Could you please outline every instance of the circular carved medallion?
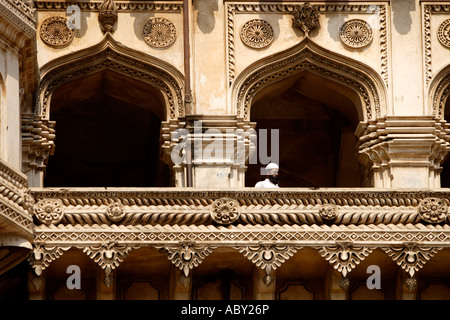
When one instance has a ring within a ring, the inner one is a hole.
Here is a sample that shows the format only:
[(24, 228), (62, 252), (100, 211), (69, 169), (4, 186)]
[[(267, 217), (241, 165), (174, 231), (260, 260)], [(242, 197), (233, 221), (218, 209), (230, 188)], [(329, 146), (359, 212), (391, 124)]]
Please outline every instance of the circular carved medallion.
[(240, 214), (240, 208), (239, 204), (236, 200), (229, 198), (220, 198), (222, 199), (215, 200), (212, 205), (211, 216), (214, 221), (218, 223), (226, 225), (226, 224), (230, 224), (237, 220)]
[(445, 199), (435, 198), (426, 198), (421, 201), (419, 205), (418, 212), (421, 218), (425, 221), (431, 223), (438, 223), (443, 221), (446, 219), (448, 212), (448, 207), (446, 203)]
[(336, 219), (337, 215), (337, 210), (336, 205), (332, 204), (325, 204), (319, 209), (319, 213), (323, 220), (332, 220)]
[(67, 26), (67, 19), (63, 17), (56, 16), (45, 19), (41, 26), (40, 31), (40, 36), (43, 42), (50, 46), (63, 46), (69, 43), (73, 40), (74, 36), (74, 31)]
[(168, 20), (164, 18), (152, 18), (146, 23), (144, 27), (143, 32), (144, 39), (150, 46), (160, 48), (167, 47), (174, 43), (176, 39), (176, 29), (173, 23)]
[(107, 209), (106, 214), (109, 219), (114, 222), (119, 222), (125, 215), (125, 211), (123, 206), (121, 202), (117, 201), (113, 203), (111, 203), (109, 204)]
[(61, 221), (63, 217), (63, 208), (64, 208), (63, 204), (60, 200), (56, 199), (44, 199), (37, 202), (34, 207), (34, 213), (38, 220), (43, 223), (48, 225), (51, 224), (55, 224)]
[(354, 48), (362, 48), (370, 44), (373, 38), (373, 34), (370, 26), (367, 22), (358, 19), (354, 19), (346, 22), (341, 26), (340, 31), (340, 38), (343, 43), (348, 46)]
[(450, 19), (446, 19), (439, 27), (438, 32), (438, 39), (443, 46), (450, 48)]
[(242, 26), (240, 34), (242, 42), (246, 45), (253, 48), (258, 48), (256, 49), (267, 47), (273, 40), (274, 35), (273, 30), (270, 24), (263, 20), (259, 19), (255, 19), (249, 21)]

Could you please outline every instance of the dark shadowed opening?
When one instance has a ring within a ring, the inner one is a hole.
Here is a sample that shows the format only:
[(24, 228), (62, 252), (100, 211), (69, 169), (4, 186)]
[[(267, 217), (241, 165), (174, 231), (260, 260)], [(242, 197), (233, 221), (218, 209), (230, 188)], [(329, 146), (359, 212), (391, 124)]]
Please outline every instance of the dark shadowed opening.
[(44, 183), (45, 187), (142, 187), (167, 186), (171, 184), (169, 167), (160, 160), (160, 134), (161, 120), (165, 118), (164, 101), (159, 91), (153, 87), (140, 81), (106, 70), (65, 84), (57, 89), (52, 97), (50, 119), (56, 121), (56, 146), (54, 155), (49, 158)]
[[(356, 156), (356, 145), (357, 139), (354, 134), (359, 121), (356, 105), (358, 98), (354, 92), (348, 88), (335, 82), (308, 72), (303, 73), (276, 83), (265, 89), (256, 99), (251, 108), (250, 120), (257, 123), (258, 142), (261, 136), (259, 129), (267, 129), (269, 146), (267, 154), (271, 156), (271, 135), (275, 134), (274, 128), (279, 130), (279, 143), (280, 187), (361, 187), (360, 166)], [(246, 176), (246, 187), (253, 187), (257, 181), (265, 179), (260, 173), (260, 168), (264, 167), (260, 157), (257, 164), (249, 164)]]

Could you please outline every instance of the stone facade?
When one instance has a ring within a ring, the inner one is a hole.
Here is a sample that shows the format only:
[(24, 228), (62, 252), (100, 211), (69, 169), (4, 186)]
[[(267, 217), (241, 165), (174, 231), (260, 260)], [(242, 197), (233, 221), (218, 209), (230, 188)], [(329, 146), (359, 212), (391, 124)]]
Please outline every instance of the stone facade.
[[(0, 3), (0, 158), (0, 297), (13, 287), (13, 297), (36, 300), (81, 299), (173, 299), (277, 299), (281, 300), (442, 299), (450, 297), (450, 223), (449, 208), (450, 164), (446, 157), (450, 148), (449, 108), (450, 68), (450, 1), (393, 0), (389, 1), (174, 1), (100, 0), (78, 1), (40, 0), (5, 0)], [(280, 165), (280, 189), (253, 188), (262, 178), (260, 169), (275, 158)], [(68, 268), (75, 266), (82, 272), (80, 289), (67, 288)], [(379, 270), (381, 288), (370, 288), (367, 283), (371, 270)]]

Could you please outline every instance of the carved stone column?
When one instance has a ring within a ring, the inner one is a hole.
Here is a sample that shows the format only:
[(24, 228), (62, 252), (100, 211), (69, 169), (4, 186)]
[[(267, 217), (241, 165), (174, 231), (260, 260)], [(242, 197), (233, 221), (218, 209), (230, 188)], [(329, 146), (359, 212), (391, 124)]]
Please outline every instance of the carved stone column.
[(267, 277), (266, 271), (254, 265), (252, 273), (252, 289), (253, 295), (252, 299), (257, 300), (275, 300), (276, 277), (276, 273), (273, 269), (270, 274), (270, 281), (266, 281)]
[(410, 187), (415, 188), (433, 188), (440, 187), (440, 178), (441, 166), (450, 148), (449, 125), (445, 122), (432, 117), (406, 116), (402, 117), (396, 116), (389, 116), (361, 125), (356, 132), (359, 137), (359, 161), (366, 166), (369, 186), (384, 188)]
[(247, 164), (253, 151), (256, 138), (254, 128), (256, 124), (245, 121), (240, 121), (234, 116), (209, 116), (194, 115), (181, 119), (178, 123), (168, 122), (163, 123), (162, 136), (164, 141), (163, 150), (165, 150), (164, 161), (172, 166), (175, 174), (175, 187), (187, 186), (188, 164), (192, 164), (193, 187), (245, 187), (244, 178)]
[(111, 279), (111, 283), (108, 287), (105, 283), (104, 278), (105, 280), (105, 275), (104, 271), (99, 268), (97, 268), (96, 281), (96, 296), (97, 300), (115, 300), (116, 298), (116, 270), (112, 271), (109, 276)]
[(343, 278), (342, 274), (333, 268), (334, 267), (329, 266), (326, 273), (324, 286), (325, 290), (325, 300), (347, 300), (347, 293), (345, 285), (343, 282)]
[(45, 294), (46, 272), (44, 272), (38, 276), (34, 273), (34, 272), (30, 271), (27, 273), (28, 285), (28, 299), (31, 300), (45, 300)]
[(396, 273), (395, 278), (395, 300), (417, 300), (417, 283), (412, 283), (411, 279), (416, 279), (414, 278), (410, 278), (407, 273), (399, 268)]
[(192, 271), (187, 276), (178, 268), (173, 265), (172, 264), (170, 272), (170, 300), (190, 300), (192, 299), (191, 295), (192, 291)]

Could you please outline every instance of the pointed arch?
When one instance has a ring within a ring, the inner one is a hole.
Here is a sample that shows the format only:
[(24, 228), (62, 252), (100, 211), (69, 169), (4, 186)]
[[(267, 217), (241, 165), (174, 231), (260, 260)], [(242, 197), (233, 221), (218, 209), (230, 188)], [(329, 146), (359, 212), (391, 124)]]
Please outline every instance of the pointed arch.
[(165, 103), (165, 120), (170, 120), (184, 116), (183, 90), (184, 82), (184, 77), (181, 72), (171, 65), (157, 58), (129, 48), (114, 40), (110, 33), (106, 33), (102, 41), (92, 47), (75, 52), (53, 60), (42, 67), (40, 71), (41, 77), (39, 92), (39, 98), (37, 102), (37, 113), (45, 119), (49, 119), (51, 97), (55, 90), (67, 82), (87, 76), (105, 70), (110, 70), (149, 84), (160, 91)]
[(305, 73), (310, 73), (338, 84), (342, 87), (348, 88), (352, 99), (358, 109), (359, 121), (367, 121), (378, 117), (386, 113), (386, 88), (383, 81), (377, 72), (371, 68), (359, 62), (321, 47), (308, 38), (291, 48), (260, 60), (247, 67), (236, 79), (233, 89), (233, 99), (235, 111), (239, 117), (249, 121), (251, 105), (262, 91), (269, 86), (285, 79), (301, 75)]
[(444, 121), (445, 111), (445, 106), (447, 101), (450, 94), (450, 64), (440, 70), (433, 78), (430, 83), (428, 96), (429, 98), (429, 107), (428, 107), (430, 114), (439, 119)]

